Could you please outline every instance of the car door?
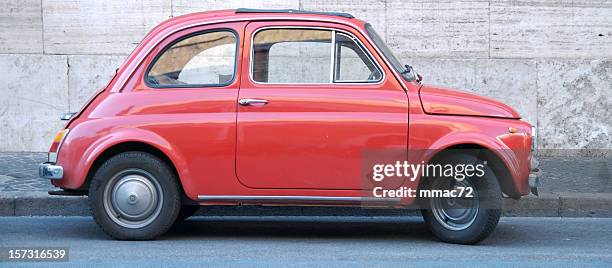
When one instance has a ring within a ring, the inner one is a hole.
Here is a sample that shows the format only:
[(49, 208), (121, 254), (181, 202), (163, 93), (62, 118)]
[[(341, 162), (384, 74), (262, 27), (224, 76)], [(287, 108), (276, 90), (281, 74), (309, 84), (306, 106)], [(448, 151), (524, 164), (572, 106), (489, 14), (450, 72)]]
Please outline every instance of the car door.
[(98, 107), (105, 110), (122, 109), (115, 113), (122, 116), (129, 115), (130, 122), (164, 140), (168, 149), (174, 153), (175, 159), (182, 159), (174, 164), (182, 173), (181, 181), (188, 196), (195, 199), (200, 194), (220, 189), (228, 190), (236, 183), (235, 167), (236, 103), (239, 91), (243, 32), (247, 22), (230, 22), (190, 27), (174, 32), (155, 45), (134, 74), (139, 79), (131, 79), (125, 87), (132, 89), (121, 94), (112, 94), (113, 101), (121, 101), (124, 105)]
[(406, 93), (384, 65), (378, 56), (368, 52), (370, 45), (360, 41), (358, 32), (351, 28), (335, 24), (321, 23), (311, 24), (303, 22), (252, 22), (247, 25), (242, 75), (238, 100), (237, 121), (236, 171), (239, 181), (250, 188), (355, 190), (363, 189), (367, 174), (362, 171), (364, 155), (370, 152), (379, 151), (406, 154), (408, 135), (408, 102)]

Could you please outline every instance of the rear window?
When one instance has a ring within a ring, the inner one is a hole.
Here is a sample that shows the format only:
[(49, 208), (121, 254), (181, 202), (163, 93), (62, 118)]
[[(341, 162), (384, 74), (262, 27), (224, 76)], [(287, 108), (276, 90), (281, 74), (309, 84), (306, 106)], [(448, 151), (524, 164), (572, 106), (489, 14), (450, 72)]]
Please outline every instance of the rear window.
[(234, 79), (236, 68), (237, 46), (237, 39), (235, 33), (229, 30), (215, 30), (188, 35), (174, 42), (164, 49), (153, 62), (145, 76), (145, 80), (148, 86), (156, 88), (169, 87), (199, 87), (222, 86), (230, 84)]

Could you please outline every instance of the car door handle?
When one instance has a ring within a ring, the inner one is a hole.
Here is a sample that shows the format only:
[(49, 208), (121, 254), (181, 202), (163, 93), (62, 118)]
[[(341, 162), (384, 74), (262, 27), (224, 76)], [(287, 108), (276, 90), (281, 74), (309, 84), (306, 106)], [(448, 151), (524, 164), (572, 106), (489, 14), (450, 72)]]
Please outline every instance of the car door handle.
[(268, 103), (268, 100), (260, 99), (250, 99), (246, 98), (248, 99), (241, 99), (237, 102), (241, 105), (245, 106), (259, 104), (264, 105)]

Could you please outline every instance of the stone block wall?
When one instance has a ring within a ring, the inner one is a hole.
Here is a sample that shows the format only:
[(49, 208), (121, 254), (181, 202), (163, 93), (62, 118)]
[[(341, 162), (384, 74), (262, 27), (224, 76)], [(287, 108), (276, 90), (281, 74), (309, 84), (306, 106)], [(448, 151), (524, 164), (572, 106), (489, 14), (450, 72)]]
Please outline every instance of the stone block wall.
[(386, 0), (378, 1), (356, 0), (272, 0), (258, 1), (236, 0), (136, 0), (132, 1), (68, 0), (0, 0), (0, 71), (1, 75), (0, 94), (0, 151), (46, 151), (53, 135), (64, 123), (58, 120), (59, 113), (78, 110), (93, 92), (106, 84), (116, 69), (149, 30), (163, 20), (191, 12), (242, 7), (261, 8), (288, 8), (312, 10), (349, 12), (371, 23), (384, 38), (401, 60), (414, 66), (425, 78), (426, 83), (468, 90), (501, 100), (517, 108), (526, 120), (538, 126), (540, 149), (570, 149), (582, 155), (612, 148), (612, 1), (590, 0), (577, 1), (559, 0)]

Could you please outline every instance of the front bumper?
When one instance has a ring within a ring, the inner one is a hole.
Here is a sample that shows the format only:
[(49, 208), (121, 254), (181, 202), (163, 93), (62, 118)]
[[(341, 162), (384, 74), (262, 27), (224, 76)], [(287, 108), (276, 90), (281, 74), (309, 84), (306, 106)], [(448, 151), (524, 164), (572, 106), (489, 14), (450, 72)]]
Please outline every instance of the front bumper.
[(538, 196), (538, 187), (540, 186), (539, 175), (540, 172), (539, 167), (539, 161), (534, 157), (536, 156), (531, 156), (531, 170), (529, 176), (528, 183), (529, 181), (529, 186), (531, 193), (537, 196)]
[(39, 177), (46, 179), (54, 180), (58, 180), (63, 178), (63, 167), (52, 163), (46, 162), (48, 163), (43, 163), (39, 165)]

